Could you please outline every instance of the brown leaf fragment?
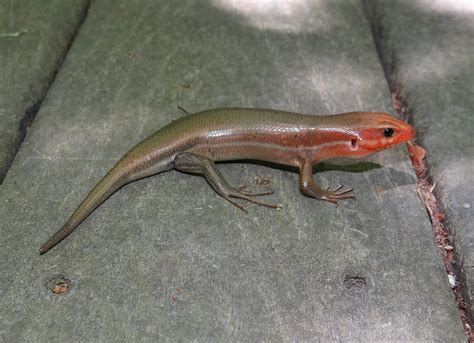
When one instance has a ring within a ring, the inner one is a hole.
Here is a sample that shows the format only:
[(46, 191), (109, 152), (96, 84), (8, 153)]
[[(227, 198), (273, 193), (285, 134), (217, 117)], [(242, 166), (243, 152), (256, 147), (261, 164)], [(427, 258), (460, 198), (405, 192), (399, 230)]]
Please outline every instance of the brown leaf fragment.
[(269, 185), (272, 181), (272, 179), (268, 177), (258, 176), (253, 178), (256, 184), (260, 186), (264, 186)]
[(407, 145), (410, 156), (411, 159), (415, 170), (416, 175), (419, 177), (424, 177), (426, 174), (426, 170), (425, 165), (423, 159), (424, 159), (426, 155), (426, 151), (421, 146), (408, 142)]

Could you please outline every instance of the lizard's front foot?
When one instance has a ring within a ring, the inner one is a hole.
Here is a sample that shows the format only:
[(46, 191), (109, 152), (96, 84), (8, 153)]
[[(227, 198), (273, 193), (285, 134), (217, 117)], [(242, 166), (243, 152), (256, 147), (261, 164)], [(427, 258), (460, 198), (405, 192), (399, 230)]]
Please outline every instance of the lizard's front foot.
[(314, 181), (312, 172), (313, 170), (313, 163), (310, 161), (303, 161), (300, 168), (300, 176), (299, 183), (301, 191), (305, 194), (316, 199), (328, 201), (337, 205), (339, 200), (350, 199), (355, 199), (355, 195), (351, 194), (353, 188), (343, 189), (343, 184), (331, 190), (329, 186), (326, 190), (320, 188)]
[(341, 185), (339, 186), (332, 190), (331, 190), (329, 186), (326, 190), (322, 190), (320, 194), (320, 198), (319, 199), (323, 200), (328, 201), (337, 205), (338, 200), (350, 199), (354, 199), (355, 201), (355, 197), (352, 193), (353, 189), (351, 188), (345, 189), (341, 189), (345, 186)]
[(355, 199), (355, 197), (352, 193), (352, 188), (343, 189), (343, 184), (333, 189), (332, 190), (329, 186), (326, 190), (322, 189), (310, 178), (305, 183), (304, 179), (300, 184), (300, 188), (303, 193), (311, 197), (321, 200), (327, 201), (337, 205), (339, 200), (351, 199)]

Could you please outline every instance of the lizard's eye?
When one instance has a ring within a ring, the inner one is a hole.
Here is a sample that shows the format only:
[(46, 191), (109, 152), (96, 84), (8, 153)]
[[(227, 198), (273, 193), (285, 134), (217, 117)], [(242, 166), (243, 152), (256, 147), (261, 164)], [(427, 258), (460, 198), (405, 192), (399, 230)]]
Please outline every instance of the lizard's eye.
[(383, 132), (383, 135), (388, 138), (393, 136), (395, 132), (394, 129), (390, 128), (385, 128)]

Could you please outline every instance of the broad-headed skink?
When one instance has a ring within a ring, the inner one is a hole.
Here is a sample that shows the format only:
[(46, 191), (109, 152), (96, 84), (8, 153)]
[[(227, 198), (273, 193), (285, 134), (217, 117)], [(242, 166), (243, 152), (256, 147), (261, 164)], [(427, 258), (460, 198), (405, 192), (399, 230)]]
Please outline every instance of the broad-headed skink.
[(333, 189), (322, 189), (313, 180), (313, 165), (325, 160), (336, 158), (361, 158), (410, 140), (414, 137), (415, 131), (410, 125), (385, 113), (375, 112), (355, 112), (321, 116), (300, 114), (276, 110), (244, 108), (219, 108), (188, 115), (165, 126), (134, 147), (119, 160), (116, 164), (90, 192), (60, 230), (55, 233), (39, 250), (42, 255), (66, 237), (106, 199), (124, 185), (138, 179), (173, 169), (189, 173), (202, 174), (217, 193), (240, 209), (244, 209), (242, 205), (236, 202), (235, 197), (275, 209), (278, 205), (256, 200), (256, 196), (271, 194), (271, 192), (253, 193), (244, 189), (229, 186), (213, 162), (233, 160), (261, 160), (296, 167), (300, 170), (299, 185), (302, 193), (314, 198), (335, 203), (339, 200), (354, 198), (351, 188), (344, 189), (340, 186)]

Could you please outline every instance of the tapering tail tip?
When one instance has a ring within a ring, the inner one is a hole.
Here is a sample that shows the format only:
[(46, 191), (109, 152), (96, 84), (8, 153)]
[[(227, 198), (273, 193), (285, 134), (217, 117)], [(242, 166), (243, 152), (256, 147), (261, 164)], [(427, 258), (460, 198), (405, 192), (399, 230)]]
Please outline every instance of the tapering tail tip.
[(40, 247), (39, 250), (40, 255), (43, 255), (51, 249), (45, 245), (44, 245)]
[(40, 255), (44, 255), (46, 253), (58, 243), (59, 241), (58, 242), (55, 238), (54, 240), (54, 236), (51, 238), (42, 245), (39, 249), (39, 251)]

